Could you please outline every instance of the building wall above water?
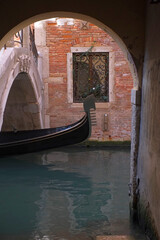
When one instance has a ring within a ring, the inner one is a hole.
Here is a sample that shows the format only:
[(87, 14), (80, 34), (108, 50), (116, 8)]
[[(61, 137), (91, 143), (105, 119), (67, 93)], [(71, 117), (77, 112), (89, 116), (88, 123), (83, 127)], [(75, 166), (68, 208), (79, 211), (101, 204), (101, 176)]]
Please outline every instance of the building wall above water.
[(75, 91), (73, 84), (73, 54), (76, 52), (105, 52), (109, 53), (109, 102), (96, 102), (96, 108), (97, 125), (93, 127), (93, 130), (91, 138), (97, 140), (121, 140), (119, 141), (130, 140), (131, 128), (131, 90), (133, 87), (133, 80), (131, 72), (129, 68), (129, 64), (122, 51), (111, 36), (110, 36), (104, 31), (91, 23), (71, 18), (53, 18), (42, 22), (35, 23), (35, 36), (38, 49), (42, 56), (43, 62), (43, 80), (45, 84), (46, 119), (48, 119), (51, 127), (56, 127), (61, 125), (65, 125), (78, 120), (82, 115), (83, 107), (82, 103), (75, 103), (73, 100), (73, 91)]

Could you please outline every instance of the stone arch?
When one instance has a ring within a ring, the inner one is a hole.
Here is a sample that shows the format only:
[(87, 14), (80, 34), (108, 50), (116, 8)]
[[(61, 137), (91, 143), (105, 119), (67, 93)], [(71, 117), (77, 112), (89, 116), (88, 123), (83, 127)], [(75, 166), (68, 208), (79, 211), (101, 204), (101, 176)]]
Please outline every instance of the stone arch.
[[(121, 9), (122, 4), (117, 1), (116, 9), (113, 13), (113, 17), (109, 11), (115, 7), (115, 3), (110, 2), (109, 6), (107, 11), (96, 12), (96, 6), (99, 7), (98, 3), (94, 5), (94, 10), (92, 8), (88, 9), (83, 8), (83, 5), (80, 1), (80, 5), (75, 7), (71, 7), (71, 9), (79, 9), (79, 12), (84, 12), (89, 14), (87, 15), (76, 13), (63, 11), (60, 12), (58, 11), (42, 13), (38, 15), (33, 15), (37, 13), (43, 12), (42, 8), (37, 9), (37, 5), (35, 5), (35, 9), (30, 13), (35, 17), (30, 17), (14, 27), (1, 39), (0, 44), (0, 50), (6, 42), (17, 32), (22, 29), (34, 22), (47, 19), (49, 18), (58, 17), (74, 18), (90, 22), (96, 25), (100, 28), (107, 32), (117, 43), (122, 50), (124, 54), (128, 60), (130, 69), (133, 77), (134, 89), (132, 99), (132, 119), (131, 160), (131, 191), (132, 201), (131, 208), (134, 208), (134, 204), (136, 200), (136, 189), (137, 183), (136, 179), (137, 173), (137, 163), (139, 140), (139, 136), (141, 104), (140, 96), (141, 92), (136, 90), (141, 90), (142, 72), (143, 65), (144, 43), (144, 11), (142, 10), (143, 2), (140, 6), (140, 10), (137, 14), (137, 5), (138, 1), (134, 2), (133, 11), (131, 11), (130, 3), (127, 1), (123, 1), (127, 4), (127, 8)], [(56, 8), (68, 9), (68, 3), (67, 1), (67, 6), (60, 6), (56, 3), (49, 9), (58, 9)], [(122, 20), (117, 17), (117, 11), (119, 18), (122, 14), (125, 16)], [(22, 16), (17, 16), (19, 17), (17, 21), (21, 22)], [(112, 25), (112, 21), (115, 16), (116, 21)], [(110, 23), (109, 27), (107, 27), (107, 19)], [(69, 1), (72, 5), (76, 5), (71, 1)], [(94, 16), (98, 18), (96, 19), (89, 16)], [(25, 16), (31, 16), (29, 13)], [(126, 10), (128, 7), (127, 14), (126, 16)], [(95, 14), (91, 14), (93, 10)], [(102, 19), (102, 21), (96, 20), (98, 19)], [(1, 107), (0, 110), (0, 115), (2, 115), (1, 112)], [(121, 31), (123, 27), (125, 30)], [(115, 31), (111, 30), (115, 28)], [(128, 21), (126, 25), (126, 23), (127, 19)], [(102, 13), (102, 16), (99, 14)], [(116, 22), (120, 22), (120, 24)], [(132, 48), (134, 45), (134, 49)]]
[(23, 74), (27, 77), (28, 81), (30, 84), (30, 89), (32, 89), (32, 92), (34, 96), (34, 103), (32, 103), (32, 107), (30, 106), (32, 109), (32, 111), (36, 111), (38, 115), (39, 121), (38, 127), (43, 129), (43, 90), (44, 90), (42, 82), (38, 72), (37, 67), (32, 56), (29, 53), (27, 49), (9, 49), (8, 55), (7, 57), (1, 73), (1, 80), (0, 101), (0, 129), (2, 128), (5, 109), (9, 95), (15, 80), (17, 80), (18, 76), (22, 75)]
[(138, 74), (137, 70), (136, 65), (134, 61), (123, 40), (119, 37), (117, 33), (113, 31), (113, 30), (103, 23), (94, 18), (93, 18), (89, 16), (77, 13), (69, 12), (47, 12), (49, 13), (45, 13), (37, 15), (26, 20), (22, 22), (16, 26), (5, 35), (0, 42), (0, 49), (15, 33), (16, 32), (20, 31), (19, 30), (24, 28), (34, 22), (51, 18), (58, 17), (62, 17), (79, 19), (81, 20), (90, 22), (102, 29), (110, 35), (116, 42), (122, 50), (125, 56), (128, 61), (131, 73), (132, 73), (134, 86), (135, 89), (139, 89), (140, 85), (140, 83), (139, 79), (141, 78), (141, 73), (139, 72)]

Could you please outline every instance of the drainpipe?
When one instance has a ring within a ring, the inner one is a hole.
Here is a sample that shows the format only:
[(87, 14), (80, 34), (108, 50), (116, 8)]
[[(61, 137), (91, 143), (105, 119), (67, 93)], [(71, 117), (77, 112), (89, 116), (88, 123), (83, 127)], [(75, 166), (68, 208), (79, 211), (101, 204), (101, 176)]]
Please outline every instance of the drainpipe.
[(137, 213), (138, 193), (138, 189), (139, 181), (137, 178), (137, 169), (138, 163), (137, 165), (138, 158), (139, 138), (140, 127), (140, 123), (141, 103), (141, 90), (139, 89), (132, 89), (131, 94), (132, 114), (132, 123), (131, 142), (131, 150), (130, 169), (130, 177), (129, 190), (129, 194), (131, 198), (130, 205), (130, 211), (132, 220), (135, 221), (137, 220)]

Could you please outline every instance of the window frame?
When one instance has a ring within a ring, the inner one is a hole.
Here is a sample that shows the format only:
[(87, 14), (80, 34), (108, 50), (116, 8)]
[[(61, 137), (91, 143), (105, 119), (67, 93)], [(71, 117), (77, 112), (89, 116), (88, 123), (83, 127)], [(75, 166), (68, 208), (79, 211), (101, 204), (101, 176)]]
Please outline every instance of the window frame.
[[(71, 51), (68, 53), (67, 54), (67, 93), (68, 103), (72, 104), (73, 107), (82, 106), (82, 103), (79, 103), (73, 102), (73, 53), (83, 52), (87, 52), (90, 48), (91, 47), (71, 47)], [(92, 52), (108, 52), (109, 54), (109, 102), (96, 102), (96, 106), (97, 105), (101, 107), (104, 107), (111, 102), (115, 101), (114, 100), (113, 87), (114, 89), (114, 59), (115, 57), (111, 47), (93, 47), (92, 50)]]

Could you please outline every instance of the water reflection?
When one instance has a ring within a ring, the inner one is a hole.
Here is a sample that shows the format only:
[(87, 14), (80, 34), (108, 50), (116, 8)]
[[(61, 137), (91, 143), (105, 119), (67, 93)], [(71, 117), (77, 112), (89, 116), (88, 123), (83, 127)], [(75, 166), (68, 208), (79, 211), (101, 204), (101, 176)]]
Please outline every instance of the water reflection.
[(121, 233), (127, 230), (129, 231), (128, 222), (129, 215), (128, 210), (128, 189), (127, 185), (129, 180), (129, 151), (123, 150), (119, 151), (105, 150), (97, 150), (93, 149), (90, 151), (85, 149), (67, 148), (60, 151), (51, 151), (1, 159), (0, 162), (0, 188), (3, 193), (0, 202), (0, 235), (5, 240), (9, 235), (11, 238), (16, 235), (16, 239), (71, 239), (91, 239), (97, 235), (112, 234), (116, 232), (115, 227), (117, 223), (121, 223), (121, 229), (116, 230)]

